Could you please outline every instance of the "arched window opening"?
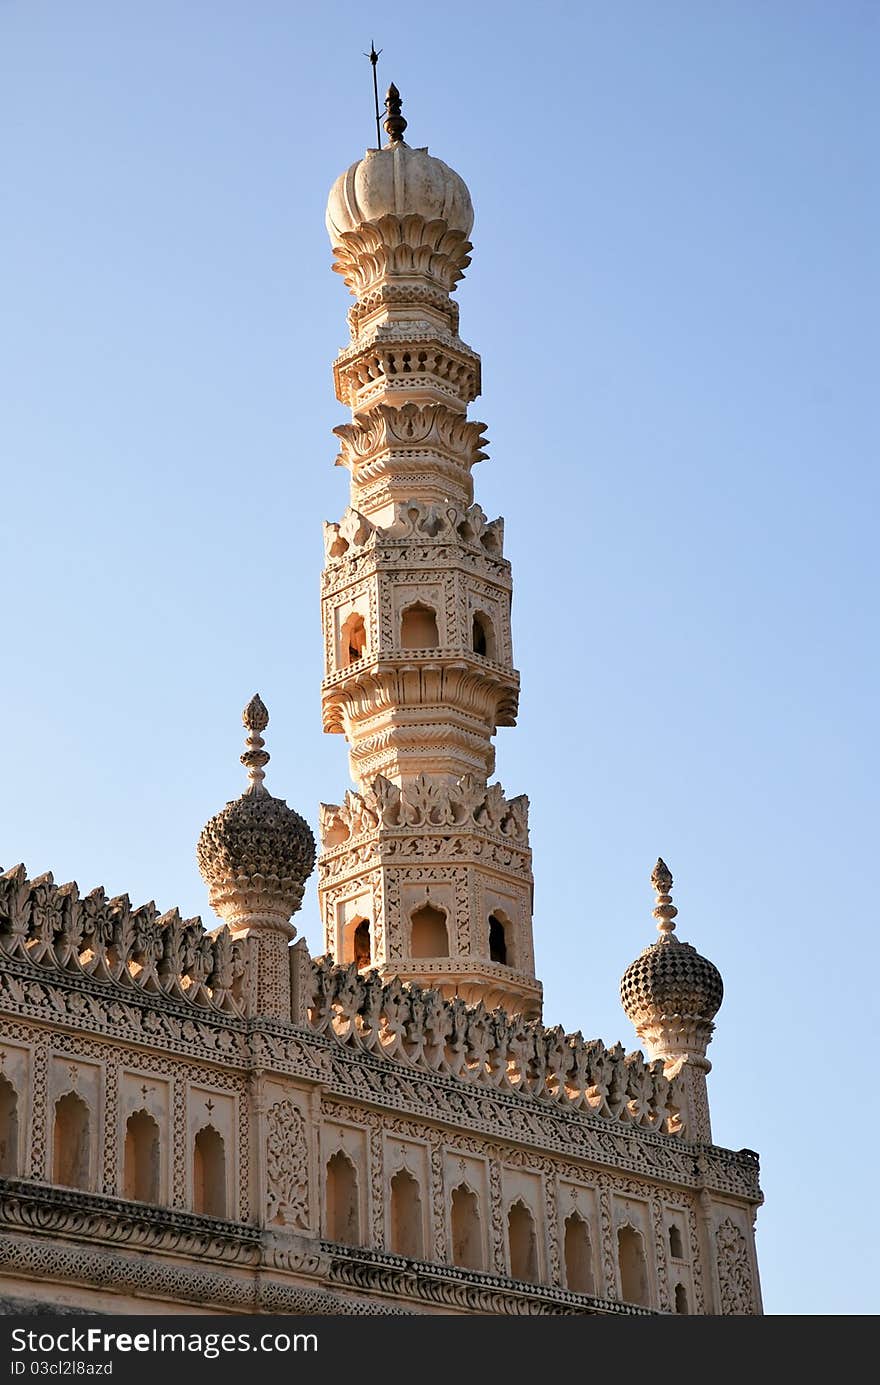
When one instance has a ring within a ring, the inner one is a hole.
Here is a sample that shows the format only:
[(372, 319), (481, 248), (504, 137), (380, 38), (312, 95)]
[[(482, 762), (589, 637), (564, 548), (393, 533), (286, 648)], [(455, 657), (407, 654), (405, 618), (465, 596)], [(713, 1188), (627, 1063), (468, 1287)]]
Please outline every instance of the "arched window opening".
[(358, 968), (368, 967), (371, 962), (371, 948), (370, 925), (369, 920), (361, 919), (353, 930), (353, 960)]
[(193, 1166), (193, 1195), (194, 1211), (207, 1216), (224, 1218), (227, 1214), (226, 1171), (225, 1147), (222, 1135), (210, 1124), (201, 1128), (195, 1136)]
[(358, 1245), (360, 1240), (357, 1179), (356, 1171), (350, 1159), (342, 1151), (338, 1151), (329, 1160), (326, 1167), (326, 1218), (328, 1239), (343, 1244)]
[(684, 1285), (680, 1282), (675, 1285), (675, 1310), (676, 1314), (689, 1315), (689, 1309), (686, 1289)]
[(413, 913), (411, 919), (411, 957), (416, 958), (433, 958), (449, 956), (449, 946), (445, 912), (427, 903)]
[(494, 660), (496, 655), (494, 628), (491, 619), (483, 612), (477, 612), (473, 614), (472, 627), (472, 643), (473, 653)]
[(69, 1092), (56, 1102), (55, 1109), (53, 1155), (53, 1182), (64, 1186), (88, 1190), (90, 1186), (90, 1112), (86, 1103), (77, 1093)]
[(489, 919), (489, 949), (491, 961), (506, 965), (508, 964), (508, 956), (507, 935), (504, 922), (495, 914), (490, 914)]
[(565, 1220), (564, 1252), (566, 1283), (569, 1290), (576, 1293), (591, 1294), (595, 1293), (592, 1263), (592, 1250), (587, 1222), (575, 1211)]
[(678, 1226), (673, 1224), (669, 1228), (669, 1238), (670, 1256), (674, 1259), (684, 1259), (684, 1252), (681, 1234)]
[(391, 1252), (414, 1259), (421, 1259), (424, 1255), (421, 1199), (417, 1180), (406, 1169), (402, 1169), (391, 1179), (391, 1201), (390, 1212)]
[(352, 612), (344, 622), (341, 631), (341, 667), (347, 667), (363, 657), (366, 647), (366, 630), (363, 616), (357, 612)]
[(629, 1224), (618, 1229), (618, 1258), (622, 1300), (648, 1307), (648, 1280), (643, 1241), (639, 1232)]
[(131, 1115), (127, 1121), (124, 1148), (124, 1165), (123, 1186), (125, 1198), (155, 1204), (159, 1201), (160, 1147), (158, 1123), (143, 1109)]
[(528, 1207), (522, 1201), (517, 1201), (511, 1206), (508, 1216), (508, 1233), (511, 1277), (522, 1281), (538, 1282), (537, 1242), (533, 1217)]
[(415, 649), (438, 648), (440, 643), (436, 613), (432, 607), (422, 603), (416, 603), (403, 610), (401, 625), (401, 647), (405, 649)]
[(18, 1165), (19, 1131), (17, 1094), (11, 1082), (4, 1076), (0, 1076), (0, 1176), (15, 1177), (19, 1171)]
[(477, 1200), (475, 1193), (463, 1184), (453, 1190), (451, 1203), (452, 1263), (460, 1267), (478, 1270), (484, 1269), (482, 1233)]

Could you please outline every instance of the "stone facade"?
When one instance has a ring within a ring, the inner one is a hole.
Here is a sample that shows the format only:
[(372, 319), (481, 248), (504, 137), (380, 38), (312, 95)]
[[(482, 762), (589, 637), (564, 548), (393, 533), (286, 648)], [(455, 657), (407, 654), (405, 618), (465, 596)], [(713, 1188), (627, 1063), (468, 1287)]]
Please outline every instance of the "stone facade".
[(503, 525), (474, 504), (471, 467), (485, 455), (484, 427), (465, 415), (479, 388), (479, 357), (458, 338), (458, 310), (450, 295), (469, 260), (472, 213), (468, 189), (446, 164), (404, 144), (399, 94), (387, 97), (389, 146), (369, 152), (333, 185), (327, 216), (338, 269), (356, 298), (334, 378), (354, 421), (337, 429), (351, 482), (350, 509), (327, 528), (322, 600), (325, 646), (324, 729), (347, 736), (355, 787), (320, 811), (319, 892), (327, 952), (313, 959), (291, 923), (315, 857), (307, 822), (265, 788), (267, 710), (257, 696), (245, 709), (247, 789), (203, 829), (198, 861), (223, 926), (210, 933), (196, 920), (13, 869), (0, 876), (0, 1266), (3, 1302), (122, 1313), (758, 1314), (761, 1307), (753, 1222), (761, 1199), (756, 1155), (711, 1144), (704, 1058), (722, 991), (716, 969), (672, 935), (671, 876), (660, 861), (654, 875), (662, 937), (627, 970), (621, 995), (649, 1057), (544, 1025), (533, 957), (528, 801), (491, 782), (496, 728), (515, 723), (518, 688), (510, 631), (511, 570), (503, 555)]

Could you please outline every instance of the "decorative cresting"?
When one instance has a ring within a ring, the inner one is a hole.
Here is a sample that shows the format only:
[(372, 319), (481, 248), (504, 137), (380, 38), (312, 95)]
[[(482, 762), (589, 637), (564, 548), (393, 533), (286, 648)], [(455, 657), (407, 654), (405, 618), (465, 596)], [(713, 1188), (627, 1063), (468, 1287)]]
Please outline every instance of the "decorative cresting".
[(255, 994), (254, 1007), (257, 1013), (289, 1019), (291, 1014), (288, 945), (297, 932), (289, 920), (301, 905), (305, 883), (315, 864), (315, 841), (309, 825), (286, 802), (270, 795), (264, 786), (265, 768), (269, 758), (262, 735), (270, 717), (258, 694), (251, 699), (241, 716), (248, 734), (241, 762), (247, 769), (249, 784), (242, 797), (228, 803), (203, 829), (196, 848), (200, 872), (209, 889), (210, 905), (237, 936), (256, 938)]
[(506, 799), (500, 785), (487, 784), (495, 766), (494, 733), (516, 722), (519, 692), (511, 639), (512, 572), (503, 554), (503, 520), (489, 520), (473, 498), (472, 467), (486, 456), (485, 425), (467, 419), (467, 407), (480, 391), (480, 359), (458, 335), (458, 310), (450, 295), (469, 261), (473, 208), (465, 183), (446, 163), (404, 143), (400, 95), (393, 85), (386, 100), (387, 147), (369, 151), (337, 180), (328, 196), (327, 225), (337, 265), (357, 302), (349, 314), (351, 340), (333, 367), (337, 398), (352, 409), (352, 421), (336, 427), (340, 464), (350, 473), (350, 505), (338, 523), (324, 525), (326, 560), (321, 591), (326, 663), (322, 695), (323, 729), (346, 736), (357, 794), (348, 794), (341, 806), (323, 805), (319, 886), (327, 949), (344, 960), (375, 965), (385, 979), (397, 975), (531, 1017), (540, 1015), (542, 989), (535, 978), (531, 922), (532, 882), (525, 798)]
[(678, 912), (671, 899), (673, 878), (663, 859), (659, 859), (650, 878), (657, 896), (653, 913), (661, 936), (626, 969), (620, 984), (621, 1004), (652, 1059), (663, 1059), (668, 1076), (681, 1075), (687, 1110), (686, 1122), (692, 1140), (711, 1143), (711, 1130), (705, 1077), (712, 1068), (705, 1054), (714, 1029), (713, 1021), (723, 999), (723, 983), (718, 969), (691, 946), (675, 937), (675, 919)]
[(242, 1016), (247, 1010), (249, 960), (244, 941), (234, 940), (227, 926), (208, 934), (199, 918), (182, 919), (177, 908), (161, 913), (153, 902), (133, 908), (127, 894), (109, 898), (100, 886), (83, 897), (74, 881), (57, 886), (50, 872), (29, 880), (24, 865), (17, 865), (0, 876), (0, 951), (12, 986), (16, 986), (15, 966), (89, 978), (130, 995), (140, 992), (154, 1004), (163, 998), (226, 1015)]
[(480, 1086), (560, 1104), (606, 1120), (629, 1123), (648, 1130), (683, 1135), (678, 1083), (666, 1077), (663, 1061), (646, 1062), (641, 1053), (626, 1054), (619, 1043), (609, 1050), (598, 1040), (586, 1041), (581, 1033), (566, 1034), (560, 1025), (553, 1028), (479, 1004), (469, 1008), (460, 997), (448, 1002), (436, 991), (402, 983), (398, 977), (384, 985), (377, 972), (360, 973), (355, 965), (336, 966), (332, 957), (313, 959), (305, 1005), (309, 1026), (346, 1046)]

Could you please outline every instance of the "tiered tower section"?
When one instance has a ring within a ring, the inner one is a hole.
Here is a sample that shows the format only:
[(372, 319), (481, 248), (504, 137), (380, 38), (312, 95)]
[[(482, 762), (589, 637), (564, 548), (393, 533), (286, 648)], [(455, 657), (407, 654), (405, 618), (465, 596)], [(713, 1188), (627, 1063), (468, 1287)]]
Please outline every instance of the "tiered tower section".
[(491, 785), (496, 727), (515, 725), (519, 686), (510, 637), (511, 571), (503, 555), (503, 520), (489, 521), (473, 499), (472, 467), (485, 456), (484, 424), (467, 420), (467, 406), (480, 392), (480, 358), (458, 336), (458, 308), (450, 296), (469, 261), (473, 209), (465, 183), (443, 162), (404, 143), (399, 95), (393, 86), (386, 99), (388, 146), (370, 151), (336, 181), (328, 199), (327, 224), (339, 271), (357, 301), (349, 313), (351, 340), (333, 367), (337, 398), (352, 409), (353, 421), (336, 429), (342, 447), (336, 462), (351, 473), (350, 505), (339, 523), (326, 525), (322, 604), (326, 660), (322, 696), (324, 730), (346, 735), (356, 788), (341, 805), (323, 805), (319, 887), (327, 950), (340, 960), (441, 988), (446, 994), (533, 1017), (540, 1014), (541, 988), (534, 974), (531, 864), (525, 796), (508, 800), (499, 784)]

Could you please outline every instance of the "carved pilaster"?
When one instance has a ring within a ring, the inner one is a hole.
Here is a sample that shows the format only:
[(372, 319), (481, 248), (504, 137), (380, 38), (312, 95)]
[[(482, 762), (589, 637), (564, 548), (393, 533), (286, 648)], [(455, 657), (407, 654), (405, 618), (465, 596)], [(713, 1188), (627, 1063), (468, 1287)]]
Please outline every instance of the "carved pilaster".
[(433, 1258), (440, 1263), (445, 1263), (447, 1259), (446, 1218), (446, 1209), (444, 1189), (443, 1162), (443, 1139), (435, 1132), (429, 1132), (430, 1146), (431, 1214), (433, 1233)]
[(32, 1126), (30, 1146), (31, 1177), (38, 1180), (45, 1180), (47, 1175), (47, 1143), (50, 1136), (47, 1103), (49, 1048), (47, 1043), (41, 1041), (35, 1045), (33, 1052), (33, 1075)]
[(562, 1285), (562, 1275), (560, 1259), (559, 1234), (559, 1201), (560, 1197), (558, 1176), (555, 1172), (544, 1176), (546, 1237), (547, 1249), (547, 1267), (549, 1282), (558, 1285)]
[(607, 1298), (615, 1298), (619, 1296), (617, 1277), (617, 1251), (614, 1234), (611, 1193), (603, 1178), (600, 1183), (599, 1192), (600, 1235), (601, 1241), (601, 1265), (603, 1280), (602, 1295)]
[(660, 1308), (667, 1313), (673, 1310), (670, 1294), (667, 1255), (668, 1244), (662, 1204), (656, 1196), (651, 1201), (651, 1210), (659, 1302)]
[(503, 1181), (500, 1161), (493, 1157), (489, 1162), (490, 1216), (490, 1251), (493, 1270), (499, 1274), (508, 1274), (506, 1243), (506, 1232), (503, 1199)]
[(118, 1088), (119, 1066), (115, 1058), (109, 1056), (104, 1071), (104, 1107), (102, 1177), (103, 1192), (111, 1196), (117, 1193), (118, 1143), (122, 1137), (119, 1127)]
[(187, 1205), (187, 1160), (189, 1156), (187, 1135), (186, 1082), (183, 1070), (178, 1070), (173, 1077), (172, 1110), (173, 1139), (172, 1144), (173, 1155), (172, 1162), (172, 1206), (184, 1209)]

